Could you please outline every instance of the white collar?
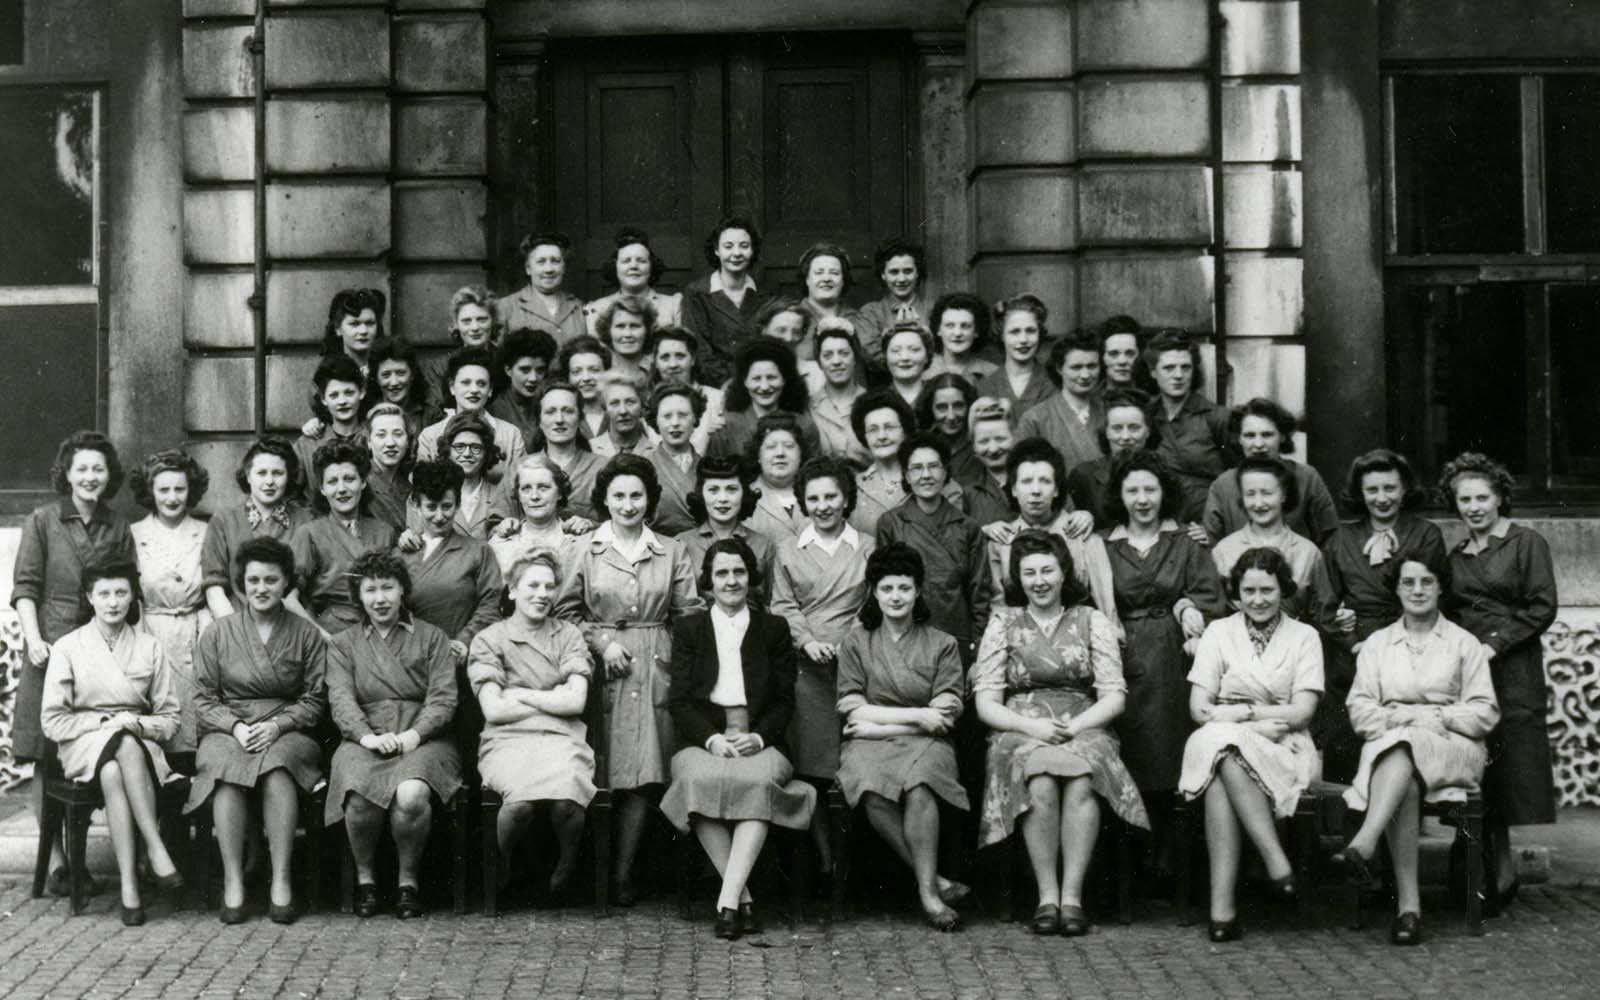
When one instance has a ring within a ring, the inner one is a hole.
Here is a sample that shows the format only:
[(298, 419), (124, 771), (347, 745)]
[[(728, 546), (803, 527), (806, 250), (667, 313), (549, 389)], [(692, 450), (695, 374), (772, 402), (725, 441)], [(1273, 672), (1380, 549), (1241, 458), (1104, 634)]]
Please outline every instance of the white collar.
[[(812, 542), (822, 546), (823, 542), (816, 530), (813, 522), (808, 522), (798, 535), (796, 543), (797, 548), (803, 548)], [(847, 521), (837, 541), (845, 543), (858, 550), (860, 546), (859, 533)]]
[[(608, 519), (597, 528), (591, 537), (594, 544), (602, 551), (604, 547), (615, 545), (617, 540), (613, 528), (612, 522)], [(641, 525), (641, 532), (636, 551), (641, 553), (646, 547), (658, 553), (664, 550), (658, 538), (648, 525)]]
[[(711, 272), (708, 284), (710, 292), (721, 292), (729, 290), (722, 281), (720, 268)], [(745, 292), (754, 291), (758, 288), (752, 276), (746, 273), (742, 287)]]

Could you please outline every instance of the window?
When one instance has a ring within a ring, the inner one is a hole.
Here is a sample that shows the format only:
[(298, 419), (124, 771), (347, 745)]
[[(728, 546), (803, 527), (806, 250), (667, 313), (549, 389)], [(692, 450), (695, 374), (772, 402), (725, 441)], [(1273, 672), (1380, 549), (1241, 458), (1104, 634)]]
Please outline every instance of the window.
[(1527, 499), (1552, 503), (1570, 499), (1600, 499), (1600, 329), (1600, 179), (1593, 166), (1600, 157), (1600, 72), (1539, 67), (1423, 68), (1393, 69), (1385, 78), (1387, 182), (1386, 322), (1392, 440), (1430, 476), (1461, 450), (1482, 450), (1508, 464)]
[(79, 87), (0, 87), (0, 205), (6, 206), (6, 238), (0, 241), (0, 358), (0, 399), (35, 432), (0, 435), (0, 495), (48, 489), (48, 470), (57, 440), (72, 429), (96, 426), (99, 373), (100, 298), (98, 253), (99, 181), (99, 99), (96, 91)]
[(21, 65), (24, 61), (25, 50), (24, 37), (24, 0), (0, 0), (0, 65)]

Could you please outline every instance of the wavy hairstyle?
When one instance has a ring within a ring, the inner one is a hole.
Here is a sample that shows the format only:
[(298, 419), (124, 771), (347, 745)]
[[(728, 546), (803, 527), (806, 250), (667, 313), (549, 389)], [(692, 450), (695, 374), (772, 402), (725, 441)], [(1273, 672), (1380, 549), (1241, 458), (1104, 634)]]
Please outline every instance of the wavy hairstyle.
[(339, 327), (345, 317), (358, 318), (363, 311), (370, 309), (374, 311), (377, 322), (374, 337), (374, 346), (385, 337), (384, 321), (387, 303), (387, 294), (376, 288), (345, 288), (335, 293), (330, 300), (322, 350), (324, 354), (343, 353), (343, 343), (339, 333)]
[(200, 503), (209, 486), (209, 473), (187, 452), (177, 447), (154, 452), (131, 471), (128, 482), (133, 499), (142, 507), (151, 510), (155, 509), (153, 486), (156, 477), (166, 472), (176, 472), (185, 475), (188, 487), (187, 510), (192, 510)]
[(1059, 390), (1065, 382), (1062, 370), (1070, 353), (1075, 352), (1091, 354), (1103, 373), (1103, 363), (1099, 338), (1091, 333), (1081, 330), (1075, 330), (1067, 335), (1056, 340), (1051, 344), (1045, 369), (1045, 374)]
[[(666, 270), (666, 264), (653, 248), (648, 233), (641, 229), (633, 227), (625, 227), (617, 231), (613, 239), (613, 248), (608, 263), (601, 267), (601, 278), (610, 286), (620, 287), (617, 259), (620, 251), (629, 246), (637, 244), (644, 247), (649, 257), (650, 267), (647, 283), (647, 287), (654, 287), (660, 280)], [(653, 326), (653, 322), (647, 322), (647, 326)]]
[(777, 366), (783, 385), (776, 409), (794, 414), (806, 413), (809, 407), (809, 393), (804, 380), (799, 374), (794, 353), (789, 346), (769, 338), (757, 337), (744, 344), (736, 354), (733, 375), (725, 392), (725, 410), (742, 413), (750, 409), (751, 401), (745, 382), (751, 368), (759, 362), (768, 362)]
[[(125, 478), (124, 470), (114, 444), (105, 434), (92, 430), (78, 430), (62, 440), (57, 447), (55, 458), (50, 470), (50, 479), (53, 490), (58, 494), (64, 496), (70, 495), (71, 489), (66, 476), (78, 451), (90, 451), (98, 453), (103, 457), (107, 470), (106, 484), (100, 496), (100, 502), (108, 501), (118, 492)], [(291, 478), (296, 470), (291, 465)]]
[(1175, 519), (1179, 517), (1182, 505), (1181, 487), (1163, 457), (1155, 451), (1141, 449), (1119, 456), (1112, 461), (1104, 503), (1104, 515), (1110, 522), (1127, 526), (1131, 521), (1131, 514), (1121, 496), (1122, 487), (1127, 477), (1135, 472), (1146, 472), (1156, 477), (1162, 491), (1162, 496), (1157, 516), (1158, 520)]
[(379, 370), (385, 362), (394, 361), (404, 364), (410, 372), (410, 381), (402, 406), (406, 409), (420, 411), (426, 404), (428, 396), (426, 377), (415, 349), (409, 343), (396, 339), (387, 339), (375, 345), (369, 355), (362, 406), (364, 412), (385, 400), (379, 381)]
[(754, 513), (761, 494), (759, 487), (755, 485), (755, 476), (748, 465), (731, 456), (706, 456), (697, 464), (695, 484), (692, 490), (685, 498), (685, 506), (696, 525), (708, 523), (709, 515), (702, 493), (707, 482), (713, 480), (733, 479), (738, 481), (742, 489), (741, 502), (735, 519), (741, 523)]
[(529, 570), (535, 566), (544, 566), (552, 572), (554, 585), (558, 590), (563, 580), (563, 569), (558, 554), (547, 548), (537, 548), (521, 555), (513, 561), (503, 578), (498, 607), (501, 617), (509, 619), (515, 612), (515, 604), (510, 595), (512, 590), (518, 585)]
[[(938, 391), (946, 389), (954, 389), (961, 395), (965, 410), (969, 413), (978, 396), (975, 386), (964, 376), (951, 372), (942, 372), (930, 379), (926, 380), (913, 409), (916, 425), (921, 428), (934, 429), (938, 426), (933, 412)], [(963, 424), (967, 421), (964, 415)]]
[(766, 414), (759, 418), (749, 440), (745, 457), (745, 461), (751, 469), (759, 472), (759, 459), (761, 448), (766, 438), (774, 433), (783, 432), (790, 434), (796, 443), (799, 454), (799, 461), (802, 466), (809, 459), (808, 446), (797, 416), (784, 412)]
[(111, 555), (91, 560), (82, 569), (79, 576), (79, 592), (83, 597), (85, 605), (94, 584), (102, 580), (126, 580), (130, 587), (132, 598), (125, 620), (127, 625), (136, 625), (140, 621), (143, 598), (139, 569), (135, 560), (123, 556)]
[(919, 449), (931, 449), (937, 454), (943, 467), (947, 485), (953, 477), (952, 468), (953, 453), (950, 443), (939, 433), (930, 430), (917, 432), (906, 436), (898, 450), (898, 459), (901, 469), (901, 485), (907, 497), (913, 496), (908, 473), (911, 456)]
[(831, 478), (836, 481), (843, 500), (842, 520), (847, 520), (854, 512), (857, 503), (858, 491), (854, 471), (847, 461), (837, 456), (823, 455), (806, 460), (801, 467), (795, 483), (795, 493), (797, 505), (801, 513), (809, 515), (804, 496), (806, 484), (816, 479)]
[(892, 258), (899, 256), (910, 256), (917, 273), (917, 287), (921, 287), (925, 282), (927, 274), (926, 253), (923, 246), (911, 242), (901, 237), (895, 237), (880, 242), (874, 254), (874, 275), (882, 285), (882, 275)]
[(1240, 586), (1245, 573), (1251, 570), (1259, 570), (1274, 576), (1277, 580), (1280, 588), (1280, 601), (1286, 601), (1294, 597), (1299, 588), (1293, 577), (1292, 569), (1286, 557), (1275, 548), (1261, 546), (1246, 550), (1233, 566), (1224, 582), (1227, 596), (1236, 603), (1239, 599)]
[(646, 493), (646, 506), (644, 521), (648, 523), (654, 519), (661, 495), (661, 488), (656, 471), (650, 460), (632, 453), (621, 453), (609, 459), (597, 475), (590, 499), (594, 511), (606, 513), (604, 520), (609, 521), (610, 515), (606, 500), (609, 487), (615, 479), (625, 476), (633, 476), (640, 479)]
[(917, 550), (905, 542), (896, 541), (875, 549), (867, 556), (865, 572), (865, 596), (857, 615), (864, 628), (870, 631), (876, 630), (885, 619), (875, 593), (876, 587), (885, 577), (904, 576), (911, 579), (917, 592), (912, 611), (912, 621), (919, 624), (928, 621), (931, 616), (931, 610), (925, 600), (923, 593), (925, 570), (924, 562)]
[(363, 486), (357, 510), (363, 514), (367, 512), (371, 494), (365, 483), (371, 472), (371, 456), (365, 446), (349, 439), (333, 439), (317, 447), (313, 454), (312, 504), (315, 510), (327, 514), (331, 508), (329, 503), (321, 491), (321, 485), (327, 469), (339, 464), (349, 464), (354, 466), (363, 481)]
[(264, 437), (258, 439), (248, 448), (235, 470), (234, 481), (240, 492), (246, 496), (250, 496), (249, 473), (255, 459), (262, 455), (274, 456), (285, 463), (288, 485), (285, 492), (285, 500), (297, 499), (302, 473), (298, 456), (290, 444), (277, 437)]
[(1392, 594), (1397, 592), (1403, 563), (1414, 562), (1421, 564), (1438, 580), (1441, 590), (1441, 597), (1449, 592), (1452, 578), (1450, 561), (1447, 553), (1442, 550), (1429, 550), (1425, 545), (1414, 548), (1405, 548), (1396, 553), (1381, 569), (1381, 578), (1385, 589)]
[(1402, 510), (1413, 510), (1425, 503), (1424, 491), (1411, 464), (1404, 455), (1386, 448), (1379, 448), (1365, 452), (1352, 461), (1340, 500), (1347, 513), (1354, 517), (1364, 517), (1368, 514), (1363, 494), (1363, 479), (1367, 474), (1391, 472), (1399, 476), (1403, 491)]
[(704, 256), (708, 266), (715, 270), (720, 269), (720, 262), (716, 253), (722, 234), (728, 230), (741, 230), (747, 232), (751, 243), (750, 266), (753, 267), (759, 259), (762, 245), (762, 238), (754, 224), (746, 215), (730, 214), (719, 219), (706, 239), (704, 246)]
[(1227, 434), (1230, 442), (1242, 452), (1242, 446), (1238, 443), (1246, 416), (1267, 420), (1275, 426), (1280, 437), (1279, 453), (1284, 455), (1292, 454), (1295, 448), (1294, 435), (1298, 428), (1297, 418), (1288, 410), (1270, 398), (1255, 397), (1230, 410)]
[(1180, 351), (1189, 354), (1192, 365), (1190, 393), (1198, 391), (1203, 382), (1204, 371), (1198, 341), (1181, 328), (1160, 328), (1150, 332), (1140, 357), (1146, 369), (1153, 379), (1161, 354)]
[(850, 424), (858, 442), (866, 448), (866, 421), (869, 415), (879, 410), (887, 409), (893, 411), (901, 422), (903, 433), (908, 436), (915, 433), (919, 427), (914, 410), (897, 391), (891, 388), (884, 387), (869, 390), (857, 396), (851, 405)]
[[(366, 382), (356, 361), (342, 353), (324, 355), (319, 362), (312, 378), (314, 390), (311, 396), (310, 407), (315, 417), (326, 425), (332, 422), (332, 415), (322, 398), (331, 383), (338, 381), (354, 386), (357, 392), (357, 421), (362, 417)], [(369, 363), (369, 372), (376, 371)]]
[(412, 497), (419, 499), (426, 499), (439, 504), (447, 494), (453, 494), (459, 504), (464, 480), (464, 472), (457, 464), (444, 456), (431, 460), (417, 463), (413, 468), (411, 477)]
[(1043, 438), (1031, 437), (1016, 443), (1007, 459), (1005, 485), (1005, 494), (1014, 510), (1019, 510), (1019, 505), (1014, 493), (1019, 467), (1025, 463), (1046, 463), (1052, 468), (1056, 494), (1052, 504), (1052, 514), (1058, 514), (1069, 500), (1066, 484), (1067, 471), (1065, 459), (1060, 450)]
[(521, 477), (524, 472), (534, 469), (545, 469), (550, 473), (557, 490), (557, 510), (567, 508), (572, 492), (572, 482), (565, 470), (548, 459), (547, 455), (541, 452), (524, 456), (513, 470), (511, 483), (513, 496), (517, 498), (518, 509), (521, 510), (520, 492), (522, 485)]
[(285, 579), (285, 595), (296, 588), (296, 566), (293, 552), (287, 544), (269, 536), (254, 536), (241, 543), (234, 553), (232, 560), (232, 581), (235, 593), (240, 595), (244, 590), (244, 572), (250, 561), (276, 566)]
[(478, 433), (484, 449), (484, 458), (478, 474), (485, 477), (505, 457), (496, 443), (493, 428), (480, 412), (458, 412), (447, 420), (438, 438), (436, 456), (448, 458), (456, 437), (463, 433)]
[(932, 335), (942, 350), (943, 346), (939, 333), (945, 312), (952, 310), (967, 311), (973, 316), (975, 337), (969, 353), (976, 352), (985, 347), (990, 341), (992, 334), (993, 316), (989, 308), (980, 298), (970, 292), (958, 291), (939, 296), (929, 311), (929, 321)]
[(643, 412), (643, 417), (647, 425), (652, 429), (657, 429), (657, 414), (660, 404), (667, 399), (680, 396), (688, 400), (694, 422), (697, 426), (705, 411), (705, 400), (693, 386), (678, 384), (659, 384), (650, 391)]
[(620, 295), (605, 306), (596, 317), (596, 327), (598, 338), (603, 345), (615, 355), (616, 351), (612, 343), (612, 325), (619, 314), (628, 314), (638, 317), (645, 327), (645, 335), (641, 337), (640, 356), (649, 358), (650, 335), (657, 327), (659, 320), (655, 306), (647, 298)]
[(357, 556), (344, 573), (351, 602), (357, 610), (363, 622), (370, 621), (360, 595), (361, 585), (364, 580), (392, 579), (399, 583), (402, 591), (400, 614), (402, 620), (409, 620), (410, 613), (406, 606), (413, 590), (413, 581), (405, 564), (397, 554), (378, 550), (369, 550)]
[(760, 577), (759, 561), (753, 551), (744, 539), (736, 537), (729, 537), (716, 540), (707, 548), (699, 567), (695, 567), (697, 586), (701, 593), (708, 593), (712, 591), (713, 582), (711, 578), (712, 569), (717, 555), (734, 555), (741, 559), (747, 571), (749, 582), (747, 590), (747, 603), (753, 595)]
[(553, 246), (561, 251), (564, 263), (570, 259), (572, 244), (571, 239), (563, 233), (551, 231), (535, 231), (524, 237), (519, 243), (518, 249), (519, 259), (525, 263), (527, 259), (538, 246)]
[(1456, 481), (1464, 476), (1484, 479), (1500, 500), (1499, 514), (1503, 516), (1511, 516), (1514, 481), (1506, 467), (1485, 454), (1477, 452), (1464, 452), (1445, 464), (1439, 473), (1438, 488), (1440, 498), (1448, 510), (1457, 512), (1454, 493)]
[(1013, 540), (1010, 547), (1002, 595), (1007, 605), (1013, 607), (1027, 607), (1028, 599), (1020, 581), (1021, 565), (1024, 558), (1034, 555), (1050, 555), (1056, 559), (1062, 574), (1061, 607), (1068, 608), (1089, 601), (1088, 591), (1078, 580), (1072, 556), (1065, 540), (1057, 534), (1041, 529), (1030, 528), (1019, 532)]
[(1301, 499), (1298, 484), (1292, 468), (1287, 462), (1281, 459), (1264, 456), (1245, 458), (1237, 467), (1237, 474), (1241, 495), (1243, 490), (1243, 476), (1247, 473), (1262, 473), (1272, 475), (1278, 480), (1283, 497), (1282, 513), (1286, 516), (1297, 508)]
[(1103, 454), (1110, 455), (1112, 450), (1107, 431), (1110, 412), (1114, 409), (1134, 409), (1140, 413), (1146, 428), (1146, 440), (1142, 450), (1154, 450), (1158, 443), (1151, 433), (1152, 427), (1149, 412), (1150, 398), (1136, 389), (1114, 388), (1103, 391), (1102, 398), (1102, 410), (1106, 418), (1096, 432), (1096, 437)]
[(801, 256), (797, 270), (799, 286), (802, 290), (808, 288), (809, 269), (817, 258), (825, 256), (834, 257), (839, 263), (841, 271), (840, 294), (841, 298), (850, 291), (852, 285), (851, 264), (847, 251), (840, 245), (826, 241), (813, 244)]

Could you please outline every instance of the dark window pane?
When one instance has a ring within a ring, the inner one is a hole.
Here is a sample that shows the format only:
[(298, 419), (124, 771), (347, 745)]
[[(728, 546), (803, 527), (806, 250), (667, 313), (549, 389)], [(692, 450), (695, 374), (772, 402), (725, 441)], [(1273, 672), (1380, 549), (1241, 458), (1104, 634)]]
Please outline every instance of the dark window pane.
[(1595, 387), (1600, 386), (1600, 289), (1582, 286), (1557, 286), (1550, 288), (1552, 472), (1557, 479), (1580, 479), (1592, 483), (1600, 480), (1600, 394)]
[(0, 0), (0, 65), (18, 65), (24, 62), (25, 47), (24, 42), (24, 0)]
[(1600, 77), (1589, 75), (1553, 75), (1544, 78), (1545, 168), (1547, 191), (1547, 219), (1549, 248), (1555, 252), (1579, 252), (1600, 250), (1600, 189), (1594, 165), (1600, 161)]
[(93, 95), (83, 90), (0, 90), (0, 205), (5, 206), (7, 235), (0, 243), (0, 285), (81, 285), (93, 282), (95, 148)]
[(1395, 121), (1393, 125), (1397, 206), (1397, 242), (1401, 254), (1518, 252), (1524, 248), (1521, 169), (1519, 81), (1511, 75), (1459, 75), (1455, 76), (1399, 76), (1394, 79)]
[(97, 306), (90, 304), (0, 307), (0, 356), (6, 360), (0, 367), (0, 393), (9, 414), (13, 414), (15, 432), (0, 434), (0, 484), (9, 489), (48, 488), (50, 467), (57, 442), (74, 430), (95, 426)]
[(1526, 470), (1526, 388), (1527, 356), (1523, 289), (1515, 284), (1390, 287), (1390, 396), (1397, 449), (1410, 455), (1430, 478), (1448, 460), (1465, 449), (1485, 452), (1506, 463), (1518, 475)]

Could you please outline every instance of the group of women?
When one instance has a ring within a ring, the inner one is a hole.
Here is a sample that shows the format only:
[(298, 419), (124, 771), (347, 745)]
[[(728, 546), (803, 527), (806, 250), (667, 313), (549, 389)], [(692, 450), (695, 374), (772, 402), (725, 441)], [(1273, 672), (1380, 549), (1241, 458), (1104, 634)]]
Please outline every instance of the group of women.
[[(177, 448), (149, 455), (128, 476), (147, 517), (131, 526), (109, 503), (124, 478), (114, 445), (84, 431), (62, 441), (53, 475), (62, 500), (33, 513), (24, 531), (13, 592), (29, 655), (17, 708), (16, 753), (104, 789), (127, 923), (143, 921), (140, 868), (164, 890), (182, 883), (155, 824), (155, 785), (191, 773), (190, 810), (211, 808), (223, 861), (223, 922), (243, 921), (248, 871), (267, 863), (271, 919), (295, 919), (289, 860), (297, 823), (343, 824), (357, 869), (357, 912), (422, 913), (418, 868), (436, 805), (477, 786), (499, 795), (500, 879), (515, 878), (514, 847), (544, 821), (559, 844), (547, 888), (567, 886), (597, 785), (616, 801), (615, 902), (634, 904), (636, 860), (654, 809), (699, 842), (721, 875), (715, 932), (731, 939), (759, 928), (748, 879), (772, 824), (811, 832), (824, 875), (834, 864), (822, 797), (835, 785), (909, 871), (927, 923), (949, 931), (972, 887), (941, 867), (941, 828), (953, 824), (979, 847), (1019, 836), (1038, 885), (1032, 932), (1085, 934), (1084, 881), (1104, 818), (1144, 831), (1150, 870), (1171, 868), (1174, 811), (1189, 802), (1205, 816), (1212, 940), (1239, 936), (1236, 892), (1248, 839), (1274, 898), (1294, 898), (1294, 874), (1276, 828), (1320, 775), (1339, 782), (1364, 821), (1337, 859), (1356, 880), (1371, 879), (1386, 840), (1397, 889), (1396, 943), (1421, 940), (1416, 856), (1419, 806), (1484, 790), (1493, 903), (1515, 894), (1506, 827), (1554, 820), (1540, 637), (1557, 609), (1549, 548), (1510, 518), (1512, 478), (1485, 455), (1463, 454), (1439, 473), (1439, 501), (1465, 521), (1466, 539), (1447, 552), (1440, 530), (1414, 512), (1428, 492), (1401, 454), (1378, 448), (1354, 462), (1343, 492), (1347, 521), (1316, 470), (1291, 460), (1296, 419), (1269, 399), (1226, 410), (1201, 394), (1198, 347), (1180, 330), (1145, 331), (1126, 317), (1052, 338), (1043, 302), (1023, 294), (990, 307), (969, 293), (923, 296), (921, 249), (896, 241), (877, 254), (884, 298), (852, 309), (848, 254), (820, 243), (801, 258), (802, 301), (776, 298), (751, 279), (762, 242), (748, 219), (726, 218), (706, 241), (710, 274), (669, 296), (645, 233), (618, 234), (611, 294), (586, 306), (561, 289), (570, 247), (556, 234), (524, 241), (528, 286), (503, 299), (466, 287), (451, 300), (457, 350), (432, 369), (383, 331), (384, 296), (355, 288), (334, 297), (308, 421), (298, 441), (256, 440), (237, 468), (238, 496), (195, 518), (207, 472)], [(387, 820), (398, 861), (395, 890), (379, 889), (376, 858)], [(590, 697), (601, 703), (604, 733), (585, 731)], [(324, 815), (302, 812), (325, 781)]]

